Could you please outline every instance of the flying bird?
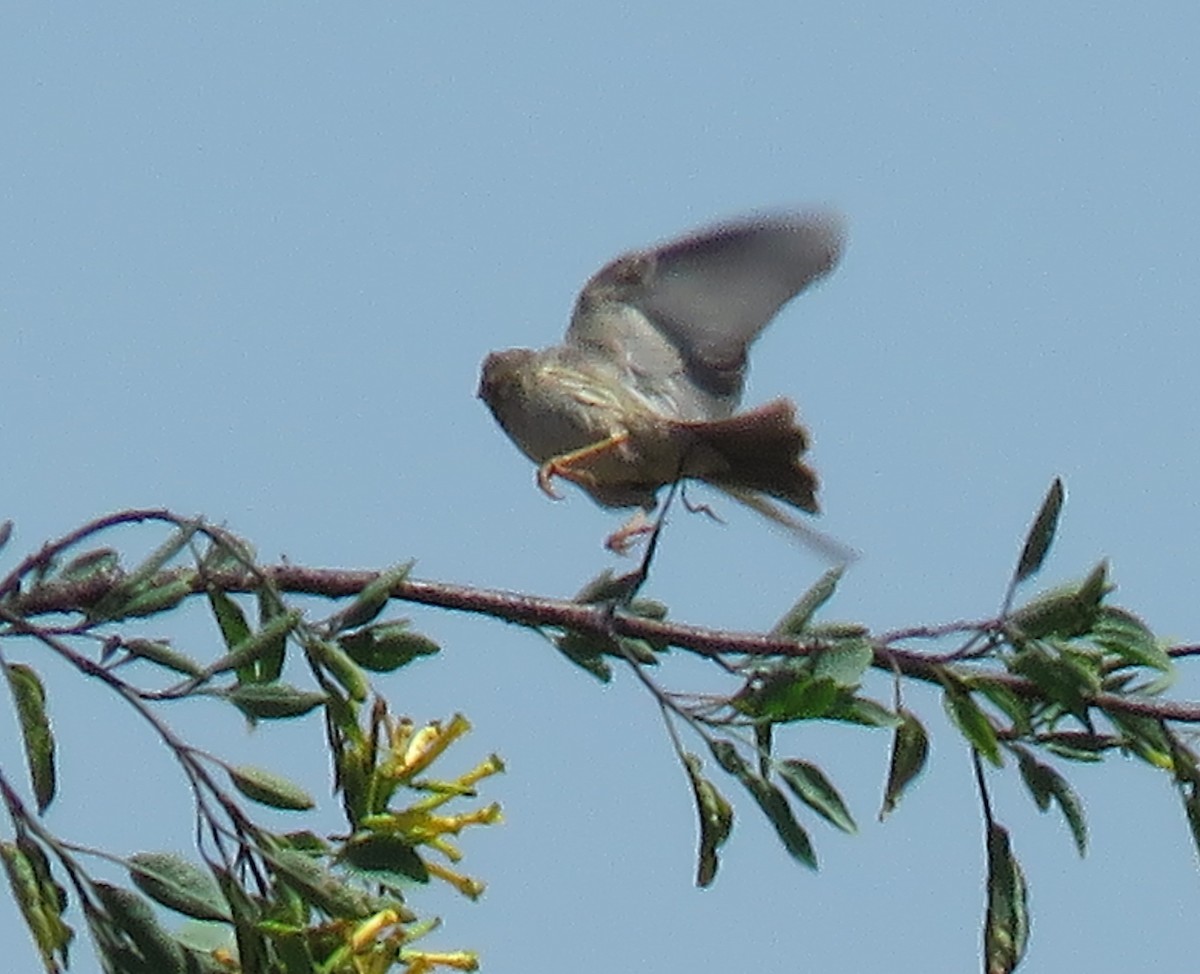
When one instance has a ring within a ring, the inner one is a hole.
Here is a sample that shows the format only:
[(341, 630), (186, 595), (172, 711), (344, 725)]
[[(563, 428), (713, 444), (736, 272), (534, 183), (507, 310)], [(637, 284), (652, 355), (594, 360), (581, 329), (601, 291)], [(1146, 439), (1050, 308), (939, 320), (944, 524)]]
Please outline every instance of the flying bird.
[(750, 346), (786, 302), (833, 270), (844, 246), (842, 224), (834, 213), (818, 211), (752, 216), (709, 227), (650, 249), (626, 253), (605, 266), (586, 283), (578, 298), (563, 343), (539, 350), (511, 349), (490, 353), (483, 363), (478, 394), (519, 449), (538, 465), (537, 485), (556, 499), (555, 478), (575, 483), (603, 507), (639, 507), (635, 518), (606, 541), (609, 548), (620, 552), (648, 528), (660, 488), (687, 478), (710, 484), (776, 522), (811, 535), (779, 502), (810, 515), (818, 513), (816, 473), (801, 459), (808, 446), (808, 433), (797, 421), (794, 403), (784, 397), (739, 414)]

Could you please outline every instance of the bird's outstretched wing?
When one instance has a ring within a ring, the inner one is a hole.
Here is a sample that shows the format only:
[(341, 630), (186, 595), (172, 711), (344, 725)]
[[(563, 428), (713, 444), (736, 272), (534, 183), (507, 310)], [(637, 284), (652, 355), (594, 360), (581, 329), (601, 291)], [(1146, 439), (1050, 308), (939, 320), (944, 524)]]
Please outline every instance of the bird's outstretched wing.
[(747, 348), (786, 302), (832, 269), (840, 256), (843, 238), (841, 221), (831, 212), (761, 215), (714, 226), (654, 248), (623, 255), (601, 269), (584, 287), (566, 337), (569, 343), (600, 348), (620, 359), (626, 367), (651, 379), (684, 378), (726, 407), (710, 414), (727, 414), (741, 396)]

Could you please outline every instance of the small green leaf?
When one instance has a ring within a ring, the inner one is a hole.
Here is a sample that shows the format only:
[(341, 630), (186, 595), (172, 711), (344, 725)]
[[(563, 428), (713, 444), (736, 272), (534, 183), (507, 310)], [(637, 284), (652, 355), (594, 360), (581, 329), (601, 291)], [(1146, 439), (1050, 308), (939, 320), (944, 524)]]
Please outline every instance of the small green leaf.
[(1082, 583), (1058, 588), (1035, 598), (1009, 616), (1008, 623), (1019, 635), (1032, 640), (1053, 636), (1069, 638), (1085, 635), (1090, 632), (1096, 624), (1103, 598), (1112, 589), (1107, 580), (1107, 563), (1102, 560)]
[(1053, 482), (1029, 531), (1014, 576), (1014, 584), (1019, 584), (1037, 572), (1042, 566), (1052, 543), (1063, 504), (1065, 495), (1061, 479), (1056, 477)]
[(825, 719), (837, 720), (869, 727), (894, 728), (900, 725), (900, 718), (893, 712), (876, 701), (866, 697), (854, 695), (840, 698), (828, 712)]
[(260, 659), (277, 652), (279, 641), (295, 631), (302, 619), (301, 610), (291, 610), (269, 620), (258, 630), (249, 634), (231, 648), (229, 652), (209, 665), (205, 672), (209, 676), (236, 669), (240, 676), (252, 672), (249, 668)]
[(231, 918), (228, 904), (212, 876), (186, 860), (172, 853), (138, 853), (126, 860), (132, 880), (141, 891), (159, 904), (196, 919), (228, 922)]
[(988, 828), (987, 849), (987, 910), (984, 935), (985, 967), (987, 974), (1011, 974), (1021, 961), (1027, 945), (1029, 926), (1027, 903), (1027, 886), (1020, 866), (1012, 852), (1008, 831), (1001, 826), (992, 824)]
[(979, 678), (973, 684), (973, 688), (1004, 714), (1010, 721), (1014, 730), (1019, 734), (1024, 735), (1030, 733), (1032, 726), (1032, 716), (1029, 703), (1003, 685)]
[(344, 847), (338, 857), (340, 861), (361, 872), (371, 873), (373, 881), (397, 884), (404, 881), (427, 883), (430, 877), (428, 868), (413, 846), (396, 835), (378, 832), (367, 832), (354, 836)]
[(814, 679), (807, 667), (786, 665), (774, 670), (755, 675), (732, 702), (736, 709), (749, 716), (777, 722), (785, 722), (825, 717), (837, 703), (852, 696), (850, 692), (840, 687), (831, 678)]
[(1064, 733), (1038, 742), (1049, 752), (1068, 760), (1090, 763), (1101, 763), (1105, 752), (1115, 746), (1093, 735), (1068, 735)]
[(864, 638), (841, 639), (821, 650), (813, 657), (812, 674), (815, 679), (825, 678), (833, 681), (837, 686), (850, 689), (856, 689), (873, 660), (873, 649), (869, 641)]
[(360, 627), (374, 620), (387, 604), (392, 590), (398, 585), (407, 579), (415, 563), (410, 561), (383, 572), (365, 586), (355, 599), (337, 619), (337, 630), (343, 631)]
[(242, 765), (226, 767), (226, 770), (234, 787), (247, 798), (264, 805), (285, 810), (306, 810), (314, 807), (315, 803), (309, 794), (298, 786), (275, 773), (259, 768)]
[(1155, 719), (1139, 715), (1113, 711), (1105, 711), (1105, 715), (1123, 736), (1122, 746), (1154, 767), (1164, 770), (1173, 771), (1175, 766), (1171, 743), (1164, 732), (1162, 723)]
[(1200, 784), (1195, 781), (1179, 783), (1180, 795), (1195, 847), (1200, 854)]
[(798, 861), (815, 870), (817, 863), (814, 851), (807, 833), (794, 818), (783, 792), (769, 782), (751, 771), (746, 763), (737, 753), (733, 745), (726, 741), (710, 741), (710, 749), (714, 758), (721, 767), (740, 781), (766, 815), (789, 854)]
[(758, 772), (761, 777), (768, 778), (771, 770), (774, 729), (773, 723), (766, 721), (764, 722), (756, 722), (754, 726), (755, 742), (758, 758)]
[(857, 832), (857, 827), (840, 794), (820, 768), (814, 764), (796, 759), (785, 759), (778, 765), (778, 773), (794, 795), (837, 828), (851, 834)]
[(626, 608), (630, 614), (643, 618), (658, 620), (664, 620), (669, 612), (668, 606), (660, 601), (648, 598), (637, 598), (632, 600)]
[[(286, 657), (288, 633), (280, 633), (275, 646), (258, 657), (253, 667), (253, 681), (268, 683), (278, 680), (282, 673)], [(255, 589), (260, 627), (265, 627), (276, 618), (286, 615), (289, 611), (278, 593), (269, 581), (265, 581)]]
[(307, 854), (290, 849), (279, 849), (264, 855), (279, 878), (298, 893), (304, 900), (332, 917), (362, 919), (375, 912), (373, 898), (349, 885), (329, 870), (320, 862)]
[(241, 572), (254, 567), (256, 559), (256, 550), (248, 541), (223, 529), (217, 536), (208, 536), (208, 545), (201, 558), (200, 565), (206, 576), (227, 572)]
[(243, 684), (221, 694), (251, 719), (281, 719), (301, 716), (325, 704), (328, 699), (327, 694), (303, 690), (288, 684), (275, 682)]
[(311, 660), (317, 663), (331, 675), (345, 690), (351, 699), (361, 703), (366, 699), (370, 691), (370, 684), (363, 670), (335, 643), (323, 640), (311, 639), (304, 644)]
[(5, 669), (7, 679), (14, 701), (21, 729), (29, 774), (39, 813), (44, 812), (54, 798), (56, 791), (55, 742), (45, 704), (45, 690), (40, 678), (32, 668), (23, 664), (6, 664)]
[(553, 643), (564, 656), (581, 668), (604, 683), (610, 682), (612, 678), (612, 668), (602, 657), (609, 649), (607, 641), (599, 637), (575, 631), (569, 631), (552, 639)]
[(120, 648), (128, 652), (130, 656), (147, 661), (179, 673), (190, 676), (201, 676), (204, 672), (204, 667), (197, 661), (185, 654), (174, 650), (167, 641), (138, 638), (132, 638), (120, 641)]
[(1087, 845), (1087, 829), (1080, 800), (1063, 776), (1050, 766), (1038, 761), (1030, 751), (1021, 745), (1012, 744), (1008, 748), (1017, 756), (1019, 769), (1027, 787), (1039, 809), (1046, 812), (1052, 800), (1057, 803), (1067, 823), (1080, 856), (1086, 855)]
[(945, 690), (944, 701), (947, 713), (972, 746), (995, 767), (1002, 767), (1003, 763), (995, 730), (984, 712), (975, 704), (967, 688), (957, 681), (943, 679), (943, 685)]
[(1160, 645), (1154, 635), (1138, 617), (1126, 610), (1110, 606), (1102, 606), (1099, 612), (1097, 620), (1090, 637), (1095, 644), (1134, 665), (1146, 666), (1167, 673), (1174, 671), (1173, 661)]
[(216, 620), (227, 649), (231, 651), (251, 636), (251, 630), (241, 609), (225, 592), (210, 586), (207, 591), (211, 609)]
[(62, 920), (62, 913), (67, 904), (65, 890), (52, 879), (44, 852), (30, 841), (20, 841), (16, 843), (0, 842), (0, 857), (12, 892), (27, 927), (36, 945), (46, 971), (55, 972), (66, 969), (68, 957), (67, 949), (74, 935), (73, 929)]
[(94, 888), (111, 921), (129, 937), (146, 965), (146, 970), (164, 974), (184, 974), (188, 969), (185, 952), (180, 943), (159, 924), (148, 901), (133, 891), (103, 882), (96, 882)]
[(783, 793), (778, 788), (754, 775), (743, 779), (743, 783), (768, 818), (788, 853), (800, 863), (815, 871), (818, 867), (816, 856), (807, 832), (796, 820)]
[(193, 583), (189, 577), (180, 577), (169, 580), (158, 586), (122, 589), (126, 594), (123, 600), (117, 602), (112, 610), (102, 613), (98, 604), (91, 612), (96, 617), (112, 621), (118, 619), (140, 618), (155, 615), (175, 607), (193, 593)]
[(701, 760), (696, 756), (687, 752), (683, 757), (684, 767), (692, 787), (699, 819), (700, 835), (696, 884), (702, 888), (710, 885), (715, 878), (719, 865), (718, 851), (728, 838), (732, 830), (734, 817), (732, 807), (711, 782), (701, 774)]
[(376, 672), (391, 672), (420, 657), (437, 654), (441, 650), (438, 644), (424, 635), (410, 629), (407, 622), (394, 621), (365, 627), (356, 631), (339, 636), (338, 643), (354, 661), (364, 668)]
[(99, 576), (109, 576), (116, 577), (120, 572), (120, 555), (115, 549), (105, 547), (85, 552), (71, 560), (58, 574), (58, 581), (65, 583), (83, 583)]
[(895, 731), (883, 804), (879, 815), (880, 821), (895, 809), (903, 793), (924, 767), (928, 757), (929, 745), (927, 732), (916, 716), (904, 708), (900, 708), (899, 715), (901, 722)]
[(813, 616), (833, 595), (844, 571), (844, 565), (827, 570), (797, 601), (773, 627), (770, 634), (777, 637), (798, 636), (803, 634)]
[(1086, 724), (1090, 698), (1100, 690), (1101, 682), (1097, 668), (1088, 666), (1085, 661), (1066, 652), (1053, 653), (1045, 643), (1032, 643), (1013, 657), (1010, 664), (1012, 671), (1032, 681), (1048, 700), (1057, 703)]

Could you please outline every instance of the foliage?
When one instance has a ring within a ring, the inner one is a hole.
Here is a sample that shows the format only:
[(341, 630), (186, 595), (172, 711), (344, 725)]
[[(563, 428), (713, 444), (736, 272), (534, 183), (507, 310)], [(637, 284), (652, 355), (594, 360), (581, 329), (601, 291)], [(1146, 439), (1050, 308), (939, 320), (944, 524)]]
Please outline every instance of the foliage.
[[(248, 546), (222, 531), (163, 514), (155, 518), (175, 527), (166, 541), (133, 571), (125, 571), (116, 552), (106, 547), (67, 555), (99, 531), (138, 517), (117, 516), (92, 525), (30, 557), (0, 583), (0, 659), (19, 720), (36, 813), (29, 810), (14, 785), (0, 769), (0, 794), (12, 825), (12, 839), (0, 844), (10, 888), (48, 973), (66, 970), (75, 933), (67, 919), (70, 906), (81, 912), (103, 967), (114, 974), (202, 974), (206, 972), (369, 974), (477, 969), (473, 953), (421, 950), (416, 942), (439, 924), (414, 912), (407, 897), (432, 877), (475, 899), (484, 886), (450, 866), (462, 857), (452, 837), (470, 826), (494, 823), (501, 813), (495, 803), (447, 815), (443, 807), (475, 797), (478, 782), (504, 768), (494, 755), (456, 778), (428, 777), (433, 766), (471, 727), (462, 715), (420, 726), (391, 714), (384, 699), (372, 694), (363, 668), (387, 672), (438, 648), (400, 620), (374, 622), (386, 605), (388, 586), (407, 575), (407, 566), (377, 575), (343, 610), (312, 624), (256, 566)], [(169, 748), (194, 796), (197, 819), (196, 858), (149, 850), (122, 858), (80, 847), (50, 832), (42, 817), (56, 795), (55, 743), (43, 681), (33, 667), (7, 658), (19, 640), (35, 642), (115, 692)], [(328, 839), (308, 830), (272, 832), (255, 821), (246, 802), (301, 814), (315, 806), (305, 790), (271, 770), (228, 763), (181, 740), (161, 715), (165, 704), (203, 694), (255, 724), (322, 714), (348, 832)], [(209, 664), (163, 640), (123, 636), (123, 621), (168, 611), (186, 596), (205, 594), (225, 645)], [(74, 619), (64, 624), (36, 624), (27, 608), (31, 601), (62, 586), (75, 589)], [(243, 574), (258, 605), (258, 622), (214, 578), (229, 570)], [(281, 680), (288, 649), (296, 649), (312, 675), (313, 689), (298, 688)], [(113, 885), (94, 876), (88, 865), (97, 856), (125, 867), (128, 885)], [(120, 674), (140, 661), (169, 682), (160, 690), (133, 683)], [(172, 912), (193, 921), (175, 933), (167, 928)], [(183, 571), (168, 566), (187, 552), (194, 566)]]
[[(447, 801), (474, 795), (477, 781), (501, 768), (494, 757), (457, 780), (417, 779), (467, 727), (462, 717), (418, 729), (374, 697), (365, 671), (388, 672), (438, 648), (403, 621), (379, 618), (393, 599), (479, 613), (532, 628), (588, 674), (608, 681), (615, 666), (627, 666), (658, 704), (693, 793), (699, 821), (698, 885), (715, 882), (736, 809), (722, 789), (739, 788), (770, 824), (788, 854), (810, 869), (819, 865), (810, 820), (854, 833), (857, 821), (831, 777), (810, 757), (779, 752), (784, 728), (814, 720), (887, 733), (891, 754), (878, 817), (894, 813), (928, 761), (929, 738), (923, 722), (905, 703), (904, 689), (914, 681), (938, 687), (948, 716), (972, 753), (987, 855), (982, 940), (986, 973), (1006, 974), (1019, 966), (1028, 938), (1027, 886), (1011, 836), (994, 811), (988, 777), (1015, 769), (1038, 809), (1060, 813), (1081, 856), (1089, 843), (1084, 807), (1063, 769), (1127, 753), (1173, 778), (1196, 842), (1200, 845), (1200, 763), (1183, 730), (1200, 720), (1200, 705), (1166, 699), (1177, 660), (1198, 654), (1197, 647), (1166, 645), (1132, 612), (1111, 602), (1112, 584), (1103, 561), (1076, 582), (1020, 601), (1017, 596), (1046, 563), (1066, 494), (1055, 480), (1033, 522), (995, 617), (885, 632), (818, 619), (843, 579), (841, 569), (826, 573), (765, 633), (716, 632), (667, 621), (667, 606), (641, 596), (659, 534), (652, 533), (642, 567), (627, 575), (601, 574), (567, 602), (416, 580), (407, 565), (377, 573), (260, 565), (244, 542), (216, 528), (159, 511), (130, 511), (97, 520), (30, 556), (0, 582), (0, 647), (30, 639), (115, 690), (171, 748), (196, 798), (201, 866), (174, 855), (144, 852), (125, 861), (134, 890), (90, 880), (76, 847), (48, 833), (40, 817), (55, 796), (55, 749), (44, 688), (34, 666), (1, 658), (22, 730), (35, 812), (28, 811), (8, 778), (0, 777), (14, 838), (0, 846), (11, 889), (50, 972), (64, 967), (72, 935), (63, 913), (73, 894), (109, 970), (406, 971), (473, 967), (472, 955), (421, 953), (410, 942), (428, 929), (402, 897), (401, 887), (440, 877), (472, 897), (482, 888), (432, 855), (458, 860), (448, 836), (498, 817), (495, 805), (452, 816), (434, 814)], [(253, 823), (238, 798), (302, 813), (312, 799), (271, 771), (226, 764), (179, 741), (154, 708), (161, 702), (199, 694), (214, 696), (256, 722), (323, 713), (348, 835), (331, 841), (306, 832), (274, 834)], [(168, 640), (123, 636), (121, 622), (162, 613), (193, 596), (206, 597), (225, 645), (210, 663), (175, 648)], [(699, 697), (661, 685), (663, 654), (672, 646), (705, 657), (730, 679), (727, 693)], [(90, 546), (101, 532), (144, 519), (171, 526), (171, 536), (135, 569), (125, 570), (115, 548)], [(145, 897), (164, 908), (222, 925), (231, 935), (226, 947), (202, 951), (164, 930)], [(173, 677), (165, 689), (135, 688), (115, 671), (137, 660)], [(346, 599), (344, 608), (316, 623), (285, 599), (297, 594)], [(287, 654), (300, 654), (314, 683), (306, 689), (282, 682)], [(891, 675), (891, 701), (872, 699), (862, 689), (871, 670)], [(258, 604), (253, 625), (239, 600), (249, 594)], [(97, 660), (76, 648), (83, 639), (97, 644)], [(65, 612), (73, 621), (49, 626), (40, 620)]]

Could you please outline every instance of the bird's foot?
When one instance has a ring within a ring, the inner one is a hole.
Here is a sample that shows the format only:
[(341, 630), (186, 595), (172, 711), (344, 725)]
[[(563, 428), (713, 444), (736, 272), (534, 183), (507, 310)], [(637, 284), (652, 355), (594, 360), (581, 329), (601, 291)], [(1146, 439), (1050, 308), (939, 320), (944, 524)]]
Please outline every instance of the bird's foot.
[(561, 500), (563, 495), (554, 488), (553, 483), (554, 478), (563, 474), (563, 470), (559, 468), (557, 457), (539, 466), (536, 476), (537, 485), (541, 491), (554, 500)]
[(639, 510), (628, 522), (606, 539), (605, 547), (616, 554), (627, 555), (633, 545), (654, 531), (656, 525), (648, 516), (644, 510)]

